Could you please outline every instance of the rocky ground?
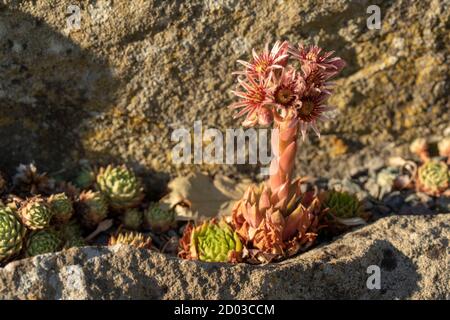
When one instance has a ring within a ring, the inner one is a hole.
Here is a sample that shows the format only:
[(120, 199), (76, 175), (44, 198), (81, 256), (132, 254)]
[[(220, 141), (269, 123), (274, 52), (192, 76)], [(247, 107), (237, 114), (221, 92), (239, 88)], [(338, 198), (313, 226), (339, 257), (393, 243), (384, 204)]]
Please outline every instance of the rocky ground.
[[(40, 256), (11, 263), (0, 271), (0, 299), (183, 299), (450, 299), (450, 274), (448, 268), (448, 253), (450, 222), (448, 214), (431, 215), (412, 215), (386, 217), (373, 224), (348, 233), (329, 244), (325, 244), (281, 263), (256, 266), (241, 264), (236, 265), (185, 261), (158, 253), (123, 246), (107, 247), (89, 247)], [(367, 283), (370, 274), (367, 268), (374, 265), (380, 267), (381, 289), (368, 290)]]

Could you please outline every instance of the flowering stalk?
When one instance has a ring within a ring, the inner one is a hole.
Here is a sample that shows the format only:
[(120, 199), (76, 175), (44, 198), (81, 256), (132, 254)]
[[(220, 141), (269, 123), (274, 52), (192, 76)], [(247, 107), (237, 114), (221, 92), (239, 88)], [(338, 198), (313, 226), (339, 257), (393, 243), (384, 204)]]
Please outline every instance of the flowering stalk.
[[(312, 193), (302, 194), (300, 187), (301, 179), (294, 179), (293, 175), (299, 132), (305, 140), (308, 129), (312, 128), (320, 138), (317, 121), (327, 119), (325, 112), (333, 109), (326, 105), (326, 101), (331, 94), (331, 84), (327, 81), (339, 72), (345, 64), (341, 58), (331, 58), (332, 52), (322, 53), (322, 49), (316, 46), (307, 48), (302, 45), (294, 47), (285, 42), (277, 42), (269, 53), (268, 47), (259, 55), (253, 50), (253, 60), (249, 62), (238, 61), (247, 68), (235, 74), (246, 77), (238, 79), (238, 86), (244, 90), (232, 92), (241, 99), (230, 107), (241, 110), (234, 117), (245, 116), (243, 126), (269, 125), (273, 122), (274, 129), (271, 143), (274, 156), (271, 162), (269, 179), (263, 187), (251, 186), (240, 201), (235, 204), (232, 214), (233, 225), (239, 234), (245, 241), (253, 258), (258, 261), (264, 262), (291, 255), (311, 245), (317, 235), (320, 208), (319, 199)], [(289, 57), (301, 63), (300, 71), (288, 64)]]
[(290, 119), (285, 120), (280, 117), (275, 117), (275, 121), (274, 123), (275, 129), (273, 132), (271, 144), (274, 157), (271, 162), (270, 169), (269, 188), (274, 192), (280, 193), (279, 197), (283, 198), (283, 193), (289, 192), (289, 190), (294, 169), (296, 150), (297, 152), (298, 122), (292, 123)]

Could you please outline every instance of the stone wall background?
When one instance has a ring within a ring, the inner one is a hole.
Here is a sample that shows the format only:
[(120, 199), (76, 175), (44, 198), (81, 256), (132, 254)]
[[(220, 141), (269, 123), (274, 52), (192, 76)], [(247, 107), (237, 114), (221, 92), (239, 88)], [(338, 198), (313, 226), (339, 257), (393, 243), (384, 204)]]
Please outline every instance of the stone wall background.
[[(34, 160), (39, 167), (50, 172), (70, 172), (80, 159), (89, 159), (95, 163), (125, 161), (146, 176), (162, 178), (200, 168), (214, 173), (220, 171), (230, 175), (254, 175), (259, 171), (257, 166), (194, 166), (176, 167), (170, 162), (172, 125), (192, 127), (194, 120), (202, 120), (204, 125), (221, 129), (239, 127), (226, 107), (232, 102), (230, 90), (235, 82), (231, 73), (237, 68), (236, 59), (249, 60), (251, 48), (262, 48), (265, 43), (283, 39), (316, 43), (344, 58), (349, 64), (337, 81), (336, 95), (330, 100), (338, 109), (335, 120), (321, 127), (323, 136), (320, 141), (311, 135), (310, 141), (302, 145), (298, 161), (300, 173), (340, 177), (377, 156), (406, 152), (405, 143), (421, 135), (444, 135), (449, 123), (449, 29), (450, 3), (444, 0), (342, 1), (257, 0), (239, 1), (235, 0), (93, 1), (20, 1), (6, 0), (0, 7), (0, 168), (10, 173), (17, 164)], [(382, 30), (368, 30), (366, 8), (372, 4), (380, 5), (382, 15)], [(71, 3), (80, 5), (82, 17), (80, 30), (67, 31), (67, 8)]]

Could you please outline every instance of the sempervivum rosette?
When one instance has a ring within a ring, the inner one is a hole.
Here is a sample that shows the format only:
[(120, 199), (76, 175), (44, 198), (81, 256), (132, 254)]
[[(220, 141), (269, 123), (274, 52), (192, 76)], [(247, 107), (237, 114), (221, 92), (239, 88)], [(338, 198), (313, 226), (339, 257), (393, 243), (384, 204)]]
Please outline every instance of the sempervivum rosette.
[(429, 160), (419, 167), (417, 175), (417, 188), (421, 191), (433, 196), (438, 196), (449, 188), (450, 178), (450, 173), (447, 165), (444, 161)]
[(26, 230), (21, 223), (14, 213), (12, 209), (7, 207), (0, 207), (0, 262), (5, 261), (12, 257), (16, 255), (21, 251)]
[(117, 235), (114, 235), (110, 237), (108, 244), (109, 245), (111, 246), (119, 244), (133, 246), (139, 248), (141, 248), (150, 249), (152, 245), (152, 241), (150, 237), (148, 237), (141, 233), (132, 231), (128, 231), (126, 232), (121, 232)]
[(49, 179), (46, 173), (39, 173), (35, 165), (32, 163), (27, 165), (22, 164), (17, 168), (17, 172), (13, 178), (13, 182), (14, 190), (21, 194), (25, 195), (50, 194), (54, 186), (54, 179)]
[(47, 202), (40, 196), (36, 196), (29, 199), (22, 204), (20, 208), (19, 213), (21, 219), (23, 223), (28, 229), (33, 230), (37, 230), (46, 228), (49, 224), (52, 217), (52, 212)]
[(118, 210), (130, 208), (138, 206), (144, 197), (143, 188), (139, 180), (133, 172), (124, 165), (120, 166), (112, 166), (110, 165), (105, 168), (101, 168), (97, 177), (97, 187), (106, 197), (111, 208)]
[(280, 194), (274, 193), (265, 185), (249, 187), (242, 199), (235, 204), (232, 213), (233, 224), (238, 233), (247, 245), (250, 255), (250, 262), (268, 262), (282, 258), (291, 256), (301, 250), (305, 250), (313, 244), (318, 234), (320, 217), (322, 213), (319, 199), (311, 192), (300, 194), (300, 179), (291, 184), (291, 191), (280, 199)]
[(121, 220), (123, 225), (126, 229), (134, 230), (138, 230), (141, 226), (143, 222), (143, 213), (137, 209), (135, 208), (131, 208), (133, 209), (129, 209), (121, 216)]
[[(300, 184), (301, 180), (293, 176), (296, 151), (298, 147), (298, 134), (305, 140), (310, 128), (320, 137), (318, 123), (328, 119), (327, 112), (334, 109), (326, 104), (332, 91), (332, 84), (329, 80), (340, 72), (345, 65), (344, 61), (338, 57), (332, 57), (333, 52), (325, 52), (317, 46), (306, 47), (301, 44), (293, 46), (285, 42), (277, 42), (270, 52), (267, 47), (262, 53), (253, 52), (253, 59), (249, 62), (241, 62), (246, 68), (239, 73), (238, 88), (234, 93), (241, 99), (229, 107), (239, 110), (234, 117), (245, 116), (244, 126), (268, 125), (273, 123), (274, 129), (272, 136), (272, 150), (275, 156), (270, 165), (270, 177), (264, 187), (251, 186), (233, 209), (232, 216), (233, 225), (248, 247), (250, 255), (256, 261), (265, 262), (289, 256), (312, 245), (317, 235), (321, 213), (320, 201), (314, 193), (301, 193)], [(297, 64), (289, 64), (291, 58)]]
[(63, 226), (60, 230), (61, 239), (64, 241), (64, 248), (66, 249), (74, 247), (81, 247), (86, 245), (86, 243), (83, 238), (81, 226), (75, 221), (71, 221)]
[(323, 207), (327, 208), (329, 213), (340, 219), (348, 219), (365, 216), (365, 212), (363, 203), (359, 200), (357, 196), (344, 191), (328, 191), (322, 194), (323, 200)]
[(49, 197), (47, 201), (53, 214), (52, 220), (58, 224), (63, 224), (69, 221), (72, 216), (73, 212), (73, 207), (72, 202), (65, 193), (57, 193), (59, 194), (54, 194)]
[(102, 193), (89, 190), (81, 193), (79, 197), (78, 205), (81, 217), (81, 223), (86, 227), (90, 229), (94, 228), (102, 221), (107, 217), (108, 212), (107, 203), (105, 198)]
[(174, 210), (161, 208), (158, 203), (155, 203), (150, 205), (148, 209), (144, 213), (144, 225), (146, 228), (159, 233), (165, 232), (174, 227), (175, 223), (175, 214)]
[(320, 196), (323, 210), (327, 212), (324, 218), (328, 230), (330, 230), (332, 234), (337, 234), (353, 226), (363, 225), (369, 217), (368, 213), (366, 212), (363, 204), (356, 195), (351, 194), (347, 192), (330, 190), (331, 191), (323, 192)]
[(47, 230), (43, 230), (37, 231), (31, 234), (27, 242), (26, 255), (30, 257), (42, 254), (55, 252), (59, 250), (61, 246), (62, 242), (57, 232), (48, 228)]
[(185, 229), (183, 237), (180, 242), (181, 248), (179, 254), (184, 259), (198, 260), (208, 262), (238, 262), (242, 259), (243, 249), (242, 243), (237, 233), (223, 220), (218, 221), (214, 220), (207, 221), (196, 227), (189, 224)]

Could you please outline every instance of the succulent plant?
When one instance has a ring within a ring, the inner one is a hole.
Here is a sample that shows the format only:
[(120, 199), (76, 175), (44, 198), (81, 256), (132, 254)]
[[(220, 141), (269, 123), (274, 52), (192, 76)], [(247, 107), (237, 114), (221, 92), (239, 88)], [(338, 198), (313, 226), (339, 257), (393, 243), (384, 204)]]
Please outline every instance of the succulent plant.
[(417, 188), (421, 191), (433, 196), (438, 196), (449, 188), (450, 178), (450, 174), (449, 169), (446, 163), (441, 161), (433, 160), (427, 161), (419, 167), (417, 175)]
[(149, 207), (144, 213), (144, 226), (156, 232), (160, 233), (165, 232), (174, 227), (175, 223), (175, 212), (170, 209), (167, 210), (163, 208), (157, 203), (152, 203)]
[(332, 190), (321, 193), (320, 197), (322, 205), (322, 211), (328, 213), (323, 216), (322, 222), (324, 225), (324, 234), (334, 236), (340, 234), (352, 227), (366, 224), (366, 220), (368, 220), (370, 216), (365, 210), (363, 203), (354, 195), (344, 191), (338, 191)]
[(208, 262), (238, 262), (241, 260), (243, 252), (243, 245), (237, 233), (223, 220), (218, 221), (214, 220), (209, 220), (196, 227), (189, 225), (185, 229), (183, 237), (180, 242), (181, 249), (180, 252), (180, 256), (185, 259), (198, 260)]
[(150, 249), (152, 245), (152, 242), (150, 237), (148, 237), (141, 233), (132, 231), (128, 231), (124, 232), (120, 232), (118, 235), (110, 237), (108, 245), (112, 246), (113, 245), (120, 244), (133, 246), (139, 248), (143, 248)]
[(66, 249), (74, 248), (79, 247), (83, 247), (87, 245), (85, 240), (81, 237), (75, 237), (70, 239), (65, 242), (63, 248)]
[(73, 214), (73, 207), (72, 202), (65, 193), (59, 193), (50, 196), (47, 201), (53, 214), (52, 220), (58, 224), (63, 224), (69, 221)]
[(101, 168), (96, 180), (98, 189), (105, 195), (111, 208), (118, 210), (135, 207), (140, 204), (144, 196), (143, 188), (139, 180), (131, 170), (124, 165), (115, 167), (110, 165), (105, 168)]
[(59, 250), (61, 246), (62, 242), (57, 232), (51, 229), (37, 231), (31, 234), (27, 242), (26, 255), (30, 257), (42, 254), (55, 252)]
[(23, 224), (30, 230), (37, 230), (46, 228), (49, 224), (52, 217), (52, 212), (48, 204), (41, 196), (35, 196), (25, 201), (21, 206), (19, 210), (19, 214)]
[(80, 247), (86, 245), (86, 243), (82, 235), (82, 230), (80, 225), (75, 221), (71, 221), (63, 226), (60, 230), (60, 234), (62, 239), (64, 242), (64, 248), (67, 249), (73, 247)]
[(18, 210), (24, 201), (23, 199), (13, 194), (8, 194), (2, 199), (4, 204), (4, 206), (8, 207), (14, 210), (14, 211)]
[(338, 218), (345, 219), (357, 217), (364, 215), (364, 207), (361, 201), (354, 195), (344, 191), (336, 191), (332, 190), (334, 191), (329, 191), (324, 194), (324, 199), (322, 204), (324, 208), (327, 208), (329, 213)]
[[(273, 124), (274, 128), (271, 141), (274, 155), (270, 167), (269, 178), (265, 186), (251, 186), (245, 193), (242, 199), (236, 203), (232, 211), (232, 224), (245, 242), (252, 260), (265, 262), (289, 256), (312, 245), (316, 238), (322, 213), (319, 199), (314, 193), (301, 191), (301, 179), (295, 179), (294, 174), (295, 157), (297, 150), (299, 133), (304, 141), (310, 128), (320, 137), (318, 122), (327, 119), (325, 112), (333, 109), (326, 104), (331, 93), (329, 79), (338, 74), (346, 64), (340, 57), (332, 57), (333, 52), (326, 52), (316, 46), (306, 47), (301, 44), (294, 46), (286, 42), (276, 42), (271, 51), (267, 46), (261, 53), (253, 51), (253, 58), (250, 62), (238, 61), (246, 67), (238, 73), (238, 89), (233, 93), (241, 99), (229, 107), (239, 110), (234, 117), (245, 116), (244, 126), (268, 125)], [(297, 65), (290, 65), (289, 60), (294, 60)]]
[(80, 190), (74, 185), (71, 182), (61, 181), (55, 186), (53, 194), (54, 193), (64, 193), (72, 202), (76, 200), (80, 194)]
[(101, 192), (96, 192), (90, 190), (84, 191), (80, 194), (78, 204), (81, 217), (81, 221), (84, 226), (91, 229), (94, 228), (102, 221), (107, 217), (108, 211), (107, 203), (105, 198)]
[(319, 199), (311, 192), (302, 194), (300, 190), (300, 180), (296, 180), (291, 187), (291, 194), (284, 195), (280, 200), (280, 194), (273, 193), (270, 188), (263, 184), (259, 186), (250, 186), (241, 200), (234, 205), (232, 212), (232, 221), (237, 232), (246, 243), (249, 249), (250, 259), (255, 262), (268, 262), (282, 258), (291, 256), (299, 251), (307, 248), (313, 244), (318, 234), (319, 222), (322, 213)]
[(16, 216), (14, 212), (11, 208), (5, 207), (0, 207), (0, 262), (5, 261), (15, 256), (21, 251), (26, 230)]
[(13, 178), (13, 183), (14, 189), (20, 193), (36, 195), (41, 193), (46, 194), (50, 194), (54, 186), (54, 180), (47, 177), (46, 173), (39, 173), (35, 165), (31, 163), (27, 165), (22, 164), (17, 168), (17, 172)]
[(121, 218), (123, 225), (126, 229), (134, 230), (138, 230), (141, 226), (143, 222), (143, 213), (137, 209), (133, 208), (125, 211)]
[(94, 185), (96, 178), (96, 174), (94, 169), (93, 169), (89, 166), (83, 166), (74, 180), (74, 184), (78, 187), (82, 189), (86, 189), (91, 187)]

